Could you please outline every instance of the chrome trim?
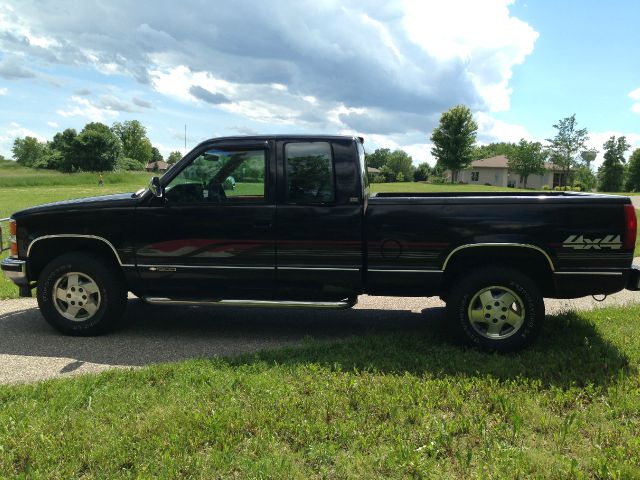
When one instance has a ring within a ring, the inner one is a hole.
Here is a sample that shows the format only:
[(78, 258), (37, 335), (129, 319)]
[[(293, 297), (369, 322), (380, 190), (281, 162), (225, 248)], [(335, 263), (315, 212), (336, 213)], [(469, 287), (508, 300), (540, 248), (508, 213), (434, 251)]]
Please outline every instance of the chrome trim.
[(349, 309), (357, 303), (357, 298), (353, 299), (346, 299), (337, 302), (321, 301), (316, 302), (308, 301), (284, 301), (262, 300), (236, 300), (232, 299), (206, 300), (173, 299), (161, 297), (143, 297), (143, 300), (151, 304), (162, 305), (194, 305), (211, 306), (234, 307), (280, 308), (302, 308), (325, 309)]
[(282, 267), (278, 266), (277, 269), (280, 270), (303, 270), (326, 271), (360, 271), (360, 268), (334, 267), (336, 268), (330, 267)]
[(0, 269), (2, 270), (6, 278), (12, 281), (17, 285), (26, 285), (28, 281), (26, 270), (26, 261), (16, 259), (11, 257), (7, 257), (2, 260)]
[(547, 260), (549, 264), (551, 271), (555, 273), (555, 267), (549, 255), (541, 248), (537, 246), (529, 244), (509, 243), (478, 243), (474, 244), (467, 244), (459, 246), (452, 250), (446, 258), (441, 269), (445, 270), (450, 259), (453, 255), (459, 251), (467, 248), (482, 247), (512, 247), (527, 248), (535, 250), (543, 254)]
[(114, 254), (120, 266), (124, 266), (121, 261), (120, 257), (115, 248), (109, 241), (102, 237), (93, 235), (73, 234), (57, 234), (53, 235), (47, 235), (39, 237), (35, 239), (30, 243), (26, 253), (26, 257), (29, 257), (32, 248), (34, 244), (41, 240), (56, 238), (83, 238), (101, 241), (105, 243), (110, 247)]
[(617, 276), (621, 276), (624, 274), (621, 272), (609, 272), (587, 271), (563, 271), (561, 272), (554, 272), (554, 274), (559, 275), (598, 275)]
[(170, 268), (205, 269), (229, 269), (252, 270), (272, 270), (277, 267), (251, 266), (226, 266), (204, 265), (185, 265), (163, 264), (138, 264), (137, 267), (140, 268), (154, 268), (158, 269), (163, 268)]
[(443, 273), (443, 270), (416, 269), (368, 269), (369, 272), (378, 272), (399, 273)]

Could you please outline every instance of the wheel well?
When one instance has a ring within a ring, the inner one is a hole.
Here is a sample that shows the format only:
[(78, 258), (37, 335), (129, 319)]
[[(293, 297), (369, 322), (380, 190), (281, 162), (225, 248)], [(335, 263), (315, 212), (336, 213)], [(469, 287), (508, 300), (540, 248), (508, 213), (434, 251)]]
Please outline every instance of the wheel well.
[(445, 297), (458, 277), (466, 272), (472, 271), (485, 266), (497, 266), (515, 269), (532, 279), (545, 297), (553, 296), (555, 289), (552, 269), (546, 256), (538, 250), (514, 247), (503, 247), (499, 249), (487, 247), (486, 248), (480, 247), (461, 251), (452, 256), (446, 266), (443, 281), (443, 297)]
[(65, 253), (76, 252), (88, 253), (99, 258), (106, 263), (119, 268), (119, 260), (116, 255), (111, 246), (103, 241), (97, 239), (65, 237), (58, 238), (48, 238), (36, 241), (31, 247), (28, 258), (29, 277), (33, 281), (37, 280), (40, 274), (47, 264), (55, 258)]

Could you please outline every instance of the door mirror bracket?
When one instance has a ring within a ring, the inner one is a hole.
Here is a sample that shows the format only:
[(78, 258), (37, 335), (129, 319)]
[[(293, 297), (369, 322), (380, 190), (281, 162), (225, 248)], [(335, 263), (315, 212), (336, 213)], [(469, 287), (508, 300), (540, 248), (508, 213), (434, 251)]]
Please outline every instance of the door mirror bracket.
[(160, 182), (160, 181), (159, 177), (155, 176), (151, 178), (149, 185), (149, 189), (153, 194), (155, 197), (159, 198), (163, 198), (164, 196), (164, 190)]

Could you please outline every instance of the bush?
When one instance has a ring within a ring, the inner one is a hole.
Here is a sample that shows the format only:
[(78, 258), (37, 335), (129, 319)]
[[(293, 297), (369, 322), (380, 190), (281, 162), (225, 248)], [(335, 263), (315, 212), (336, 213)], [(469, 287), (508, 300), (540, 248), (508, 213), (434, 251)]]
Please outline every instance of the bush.
[(141, 171), (145, 169), (145, 165), (143, 163), (131, 158), (125, 157), (120, 157), (116, 162), (116, 170), (123, 171)]
[(549, 185), (546, 185), (546, 184), (542, 186), (542, 190), (546, 191), (550, 190), (550, 189)]

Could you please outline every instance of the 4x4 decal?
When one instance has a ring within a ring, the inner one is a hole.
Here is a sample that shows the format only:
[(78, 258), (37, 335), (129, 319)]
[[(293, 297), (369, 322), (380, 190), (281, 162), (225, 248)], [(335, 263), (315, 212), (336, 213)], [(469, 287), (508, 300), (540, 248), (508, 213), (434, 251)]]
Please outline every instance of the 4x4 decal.
[(582, 235), (571, 235), (565, 239), (562, 245), (565, 248), (570, 248), (579, 250), (596, 249), (598, 250), (606, 248), (613, 250), (621, 249), (622, 245), (621, 236), (608, 235), (603, 238), (590, 239), (586, 238)]

